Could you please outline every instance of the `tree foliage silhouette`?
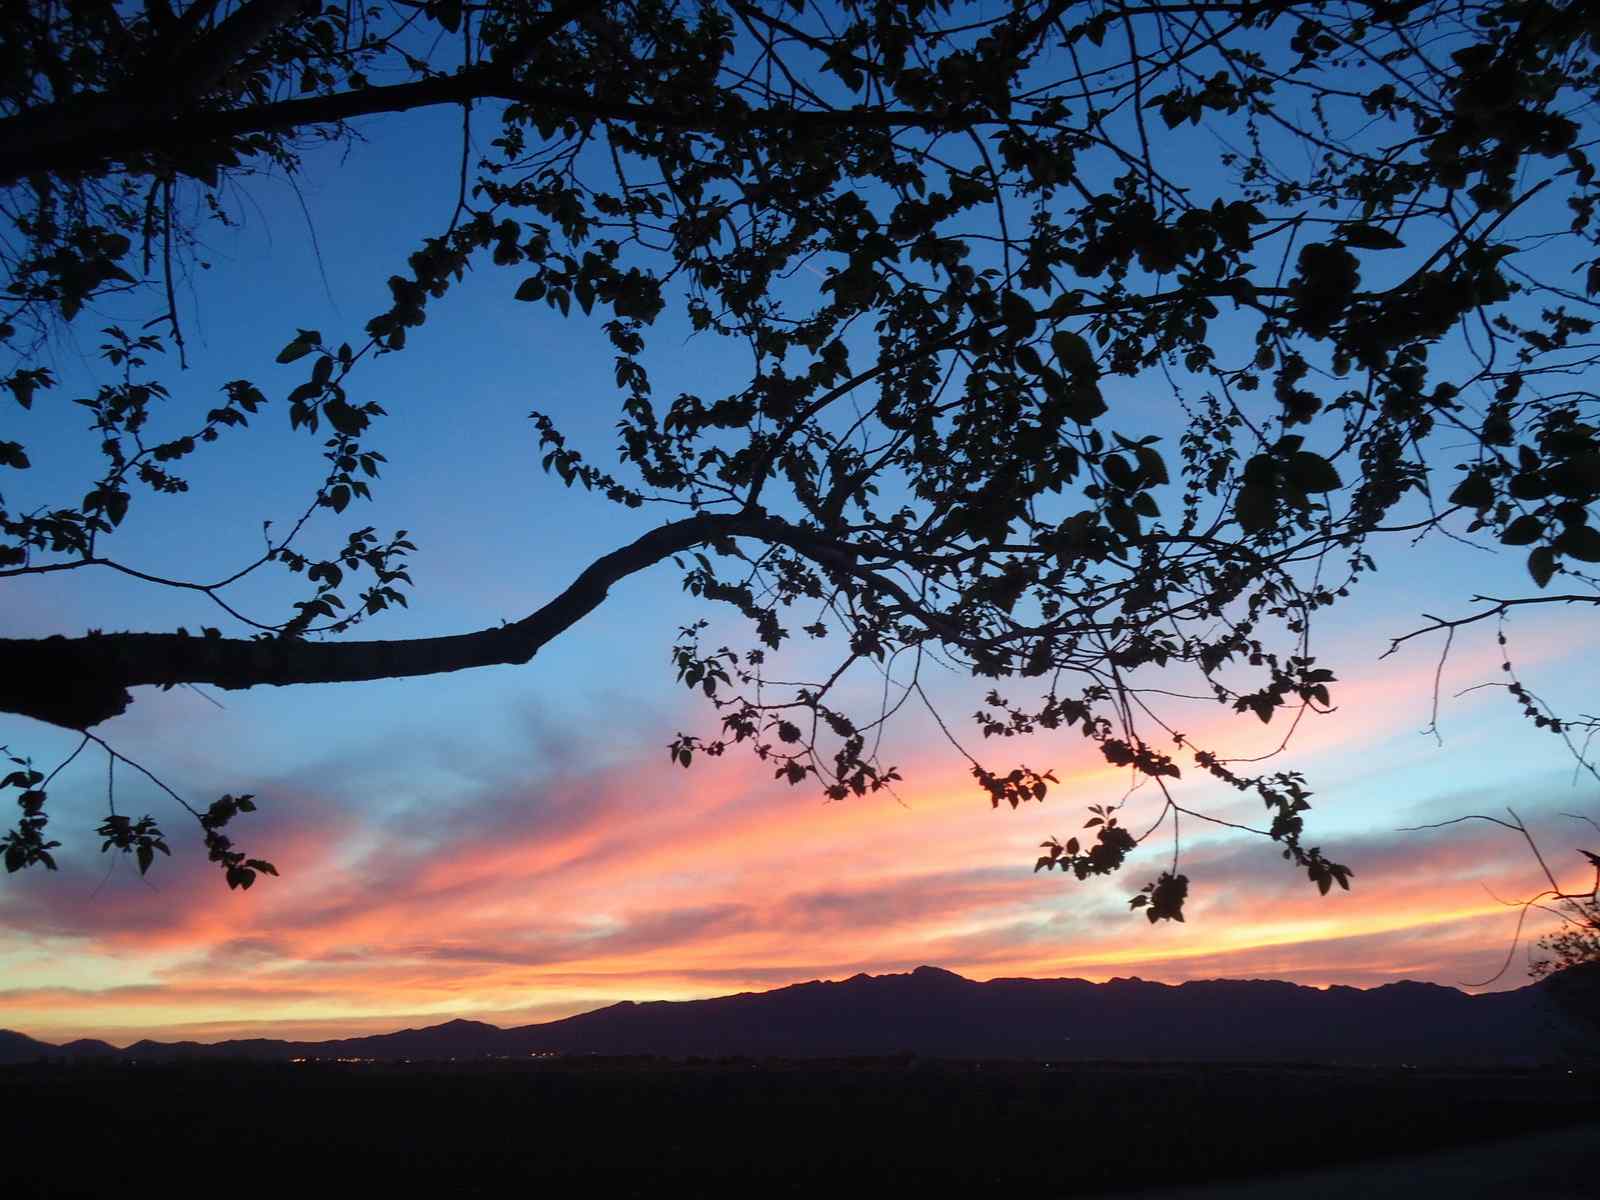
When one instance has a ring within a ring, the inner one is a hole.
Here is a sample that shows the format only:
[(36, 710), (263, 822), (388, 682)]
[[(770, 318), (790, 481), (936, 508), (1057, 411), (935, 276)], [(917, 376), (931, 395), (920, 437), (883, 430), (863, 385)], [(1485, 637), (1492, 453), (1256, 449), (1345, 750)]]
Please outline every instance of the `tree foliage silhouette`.
[(1588, 889), (1562, 890), (1559, 885), (1552, 890), (1537, 895), (1526, 903), (1539, 906), (1559, 919), (1556, 927), (1537, 940), (1538, 955), (1530, 962), (1530, 974), (1539, 978), (1585, 964), (1592, 970), (1600, 970), (1600, 855), (1579, 848), (1579, 853), (1595, 873)]
[[(329, 684), (524, 662), (596, 608), (619, 579), (670, 560), (691, 592), (749, 618), (751, 646), (702, 646), (703, 623), (683, 630), (672, 652), (679, 679), (716, 704), (716, 730), (676, 738), (673, 762), (747, 746), (779, 776), (841, 798), (885, 788), (900, 776), (876, 754), (878, 731), (902, 704), (926, 701), (918, 672), (935, 659), (992, 684), (975, 721), (983, 740), (1074, 729), (1161, 798), (1137, 825), (1115, 804), (1038, 861), (1081, 878), (1115, 871), (1153, 830), (1192, 812), (1167, 786), (1191, 767), (1262, 800), (1268, 834), (1324, 893), (1351, 873), (1303, 839), (1310, 789), (1294, 771), (1260, 774), (1187, 736), (1173, 677), (1247, 719), (1289, 726), (1331, 705), (1336, 672), (1311, 653), (1312, 619), (1372, 573), (1380, 548), (1425, 536), (1464, 537), (1527, 557), (1527, 595), (1475, 597), (1398, 642), (1540, 605), (1596, 604), (1600, 439), (1588, 377), (1599, 264), (1593, 143), (1600, 16), (1576, 0), (1213, 2), (1018, 0), (1006, 4), (622, 0), (618, 4), (200, 0), (124, 5), (28, 0), (0, 16), (5, 377), (15, 415), (57, 401), (51, 334), (116, 301), (150, 306), (144, 326), (106, 330), (104, 384), (84, 404), (105, 456), (80, 501), (0, 511), (0, 575), (118, 572), (215, 601), (217, 628), (0, 640), (0, 709), (83, 731), (126, 709), (133, 686)], [(400, 352), (467, 271), (501, 268), (505, 298), (600, 325), (614, 350), (621, 467), (603, 471), (544, 413), (532, 415), (544, 470), (603, 501), (672, 514), (632, 542), (603, 553), (543, 606), (506, 626), (432, 638), (360, 640), (337, 637), (405, 602), (411, 541), (355, 523), (328, 550), (309, 547), (312, 517), (352, 518), (382, 470), (382, 407), (362, 393), (362, 364)], [(261, 355), (304, 371), (290, 392), (242, 377), (180, 430), (159, 374), (186, 357), (175, 284), (196, 262), (202, 222), (226, 221), (253, 172), (299, 173), (309, 147), (424, 106), (455, 106), (486, 137), (430, 148), (437, 170), (461, 171), (460, 204), (388, 281), (393, 303), (355, 331), (284, 330)], [(115, 533), (141, 491), (182, 492), (184, 461), (280, 412), (322, 452), (327, 470), (302, 515), (222, 579), (161, 578), (115, 556)], [(651, 391), (651, 329), (666, 310), (705, 339), (748, 352), (749, 382), (731, 394), (662, 396)], [(50, 864), (43, 775), (24, 759), (5, 783), (23, 793), (6, 865)], [(994, 806), (1044, 799), (1049, 770), (983, 761), (940, 717)], [(299, 575), (308, 591), (283, 615), (246, 612), (233, 585), (274, 569)], [(1134, 386), (1159, 389), (1184, 420), (1176, 445), (1131, 428), (1120, 409)], [(251, 802), (228, 797), (195, 816), (235, 887), (269, 864), (243, 858), (217, 829)], [(1154, 920), (1181, 917), (1188, 888), (1176, 857), (1131, 903)], [(797, 684), (775, 662), (797, 640), (839, 647), (835, 671)], [(855, 670), (887, 672), (898, 703), (847, 713), (840, 680)], [(148, 866), (161, 831), (113, 815), (101, 833)], [(1563, 737), (1584, 731), (1521, 692), (1530, 716)], [(0, 440), (0, 469), (27, 470), (28, 444)]]

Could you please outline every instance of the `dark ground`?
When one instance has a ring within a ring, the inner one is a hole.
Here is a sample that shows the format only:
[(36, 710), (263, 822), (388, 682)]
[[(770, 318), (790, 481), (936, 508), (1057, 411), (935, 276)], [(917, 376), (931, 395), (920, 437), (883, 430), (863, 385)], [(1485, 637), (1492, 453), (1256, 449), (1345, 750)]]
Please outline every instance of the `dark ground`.
[(1595, 1070), (1445, 1071), (1303, 1067), (939, 1062), (906, 1058), (823, 1062), (572, 1059), (533, 1063), (48, 1065), (0, 1068), (0, 1093), (10, 1114), (0, 1122), (0, 1191), (7, 1196), (114, 1196), (144, 1181), (159, 1195), (319, 1193), (334, 1182), (360, 1184), (359, 1194), (490, 1195), (552, 1187), (588, 1195), (777, 1194), (866, 1189), (899, 1195), (983, 1191), (1071, 1196), (1202, 1184), (1361, 1163), (1380, 1176), (1387, 1156), (1410, 1156), (1596, 1121), (1600, 1076)]
[(1600, 1188), (1600, 1116), (1598, 1122), (1410, 1155), (1392, 1156), (1366, 1162), (1236, 1180), (1119, 1194), (1117, 1200), (1302, 1200), (1424, 1200), (1593, 1200)]

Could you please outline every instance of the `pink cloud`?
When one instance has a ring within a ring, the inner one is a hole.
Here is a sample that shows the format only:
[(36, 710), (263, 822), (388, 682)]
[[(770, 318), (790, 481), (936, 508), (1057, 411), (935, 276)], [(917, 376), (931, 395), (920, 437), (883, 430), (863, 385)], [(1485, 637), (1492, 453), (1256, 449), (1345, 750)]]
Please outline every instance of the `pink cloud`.
[[(544, 1019), (624, 998), (685, 998), (934, 962), (975, 977), (1141, 974), (1164, 979), (1267, 973), (1311, 983), (1372, 983), (1403, 973), (1448, 983), (1485, 976), (1505, 950), (1512, 918), (1483, 889), (1518, 898), (1537, 888), (1521, 848), (1491, 826), (1464, 825), (1417, 835), (1372, 835), (1338, 848), (1358, 868), (1354, 892), (1321, 897), (1264, 842), (1195, 832), (1181, 865), (1195, 880), (1187, 925), (1151, 927), (1129, 914), (1125, 898), (1166, 863), (1166, 848), (1143, 850), (1119, 878), (1084, 882), (1029, 872), (1042, 824), (1073, 832), (1085, 802), (1116, 798), (1126, 777), (1078, 747), (1046, 805), (991, 812), (953, 754), (930, 755), (903, 794), (821, 804), (811, 792), (765, 781), (744, 761), (716, 760), (690, 771), (663, 771), (654, 756), (585, 771), (581, 752), (567, 768), (485, 779), (436, 811), (424, 800), (390, 806), (381, 820), (334, 806), (328, 793), (349, 780), (301, 778), (273, 786), (255, 827), (241, 818), (241, 838), (285, 870), (246, 894), (227, 892), (194, 848), (154, 871), (155, 892), (122, 870), (96, 895), (93, 860), (7, 892), (7, 947), (29, 955), (35, 986), (0, 990), (0, 1022), (49, 1039), (116, 1030), (216, 1038), (256, 1030), (368, 1031), (462, 1015), (504, 1021)], [(144, 964), (148, 980), (118, 987), (98, 982), (108, 961)]]

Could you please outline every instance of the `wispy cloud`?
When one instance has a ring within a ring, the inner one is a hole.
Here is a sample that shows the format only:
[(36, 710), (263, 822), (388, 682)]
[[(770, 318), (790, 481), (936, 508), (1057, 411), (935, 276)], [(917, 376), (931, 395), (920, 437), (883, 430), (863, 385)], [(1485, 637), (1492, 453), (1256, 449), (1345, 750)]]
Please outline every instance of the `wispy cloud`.
[[(271, 782), (261, 814), (241, 821), (240, 839), (277, 860), (285, 877), (230, 894), (194, 847), (157, 866), (146, 885), (125, 864), (101, 884), (99, 863), (71, 855), (59, 875), (21, 877), (4, 892), (0, 955), (19, 966), (0, 993), (0, 1022), (48, 1039), (97, 1034), (326, 1036), (466, 1015), (507, 1022), (547, 1019), (623, 998), (683, 998), (937, 963), (981, 979), (1003, 975), (1184, 978), (1264, 974), (1316, 984), (1382, 982), (1409, 975), (1451, 983), (1487, 976), (1504, 954), (1514, 915), (1493, 898), (1522, 898), (1539, 886), (1521, 847), (1493, 826), (1469, 824), (1410, 834), (1376, 831), (1340, 842), (1339, 856), (1357, 867), (1355, 891), (1322, 897), (1264, 841), (1206, 826), (1190, 832), (1180, 865), (1195, 880), (1187, 924), (1150, 927), (1127, 910), (1126, 896), (1168, 862), (1169, 847), (1151, 845), (1121, 878), (1083, 882), (1029, 870), (1041, 829), (1073, 830), (1084, 802), (1117, 798), (1124, 780), (1080, 746), (1047, 805), (994, 813), (975, 793), (962, 761), (939, 748), (925, 753), (906, 792), (832, 804), (766, 779), (746, 761), (715, 760), (689, 771), (667, 768), (661, 731), (649, 722), (606, 745), (537, 711), (517, 717), (528, 737), (561, 750), (515, 761), (446, 754), (425, 767), (426, 787), (377, 789), (394, 750), (379, 743), (335, 766), (309, 767)], [(1530, 815), (1548, 815), (1552, 804), (1524, 796)]]

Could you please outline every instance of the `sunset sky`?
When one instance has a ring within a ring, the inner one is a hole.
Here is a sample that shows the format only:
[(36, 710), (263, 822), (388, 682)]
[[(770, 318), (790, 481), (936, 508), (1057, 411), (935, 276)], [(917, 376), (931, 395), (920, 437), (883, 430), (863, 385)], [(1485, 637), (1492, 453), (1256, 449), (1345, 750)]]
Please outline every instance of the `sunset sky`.
[[(187, 816), (127, 768), (115, 777), (120, 811), (158, 815), (175, 851), (141, 880), (130, 860), (101, 855), (93, 830), (105, 808), (106, 758), (89, 750), (51, 786), (51, 827), (61, 868), (0, 879), (0, 1024), (45, 1040), (330, 1036), (468, 1016), (503, 1024), (546, 1020), (623, 999), (691, 998), (933, 963), (970, 976), (1266, 977), (1368, 986), (1406, 978), (1457, 985), (1494, 976), (1511, 944), (1518, 900), (1542, 885), (1524, 845), (1482, 822), (1401, 834), (1400, 828), (1515, 807), (1570, 882), (1578, 882), (1583, 828), (1562, 813), (1600, 814), (1593, 778), (1578, 778), (1560, 741), (1522, 721), (1502, 689), (1464, 690), (1501, 677), (1492, 623), (1461, 634), (1439, 680), (1441, 743), (1427, 734), (1440, 643), (1421, 639), (1380, 661), (1390, 637), (1416, 627), (1421, 612), (1460, 613), (1472, 592), (1523, 594), (1531, 589), (1519, 560), (1439, 540), (1385, 546), (1378, 575), (1319, 628), (1317, 654), (1339, 672), (1335, 714), (1307, 721), (1279, 763), (1309, 776), (1312, 842), (1355, 869), (1353, 891), (1322, 897), (1262, 839), (1186, 825), (1181, 863), (1192, 884), (1187, 923), (1149, 926), (1126, 899), (1171, 860), (1161, 834), (1118, 877), (1082, 883), (1032, 869), (1039, 842), (1079, 831), (1087, 804), (1117, 802), (1130, 784), (1074, 732), (1006, 751), (1061, 777), (1044, 803), (994, 812), (926, 715), (906, 713), (883, 753), (906, 777), (898, 792), (830, 804), (742, 754), (678, 769), (665, 752), (676, 733), (713, 731), (713, 710), (675, 684), (667, 651), (679, 625), (710, 616), (710, 644), (738, 632), (724, 613), (699, 610), (669, 566), (625, 582), (603, 607), (524, 667), (401, 682), (238, 692), (144, 689), (128, 713), (96, 731), (195, 803), (251, 791), (262, 807), (228, 832), (283, 873), (246, 892), (228, 892)], [(542, 408), (607, 467), (616, 396), (599, 328), (508, 301), (517, 277), (485, 269), (434, 310), (407, 352), (371, 363), (360, 385), (391, 412), (376, 440), (391, 462), (359, 522), (409, 530), (418, 547), (412, 608), (364, 625), (359, 636), (402, 637), (466, 631), (525, 616), (596, 556), (641, 533), (657, 515), (626, 512), (541, 474), (529, 409)], [(372, 127), (348, 163), (313, 154), (303, 182), (311, 226), (282, 180), (256, 181), (238, 234), (221, 233), (188, 301), (193, 366), (165, 371), (177, 413), (209, 408), (222, 381), (247, 375), (278, 399), (305, 374), (271, 359), (300, 326), (352, 341), (421, 234), (449, 217), (455, 182), (412, 147), (448, 143), (458, 117), (445, 112)], [(264, 519), (291, 520), (320, 473), (314, 444), (289, 432), (281, 404), (194, 461), (189, 496), (139, 498), (117, 540), (118, 557), (155, 572), (205, 577), (253, 555)], [(109, 575), (8, 580), (0, 627), (10, 637), (219, 623), (201, 601)], [(86, 313), (54, 352), (65, 385), (19, 431), (36, 465), (13, 488), (18, 502), (76, 501), (94, 445), (69, 397), (94, 379), (99, 320)], [(1519, 671), (1556, 709), (1590, 707), (1600, 658), (1582, 613), (1547, 613), (1511, 624)], [(742, 358), (661, 328), (657, 392), (737, 390)], [(1188, 729), (1242, 756), (1274, 749), (1284, 730), (1204, 704)], [(77, 744), (65, 730), (4, 717), (0, 742), (48, 771)], [(1180, 798), (1225, 818), (1257, 822), (1261, 806), (1185, 773)], [(1132, 419), (1177, 434), (1160, 401), (1128, 395)], [(308, 533), (328, 549), (350, 524), (323, 513)], [(1494, 987), (1525, 984), (1528, 936)], [(975, 705), (954, 680), (940, 692), (958, 723)], [(276, 579), (245, 599), (282, 599)]]

